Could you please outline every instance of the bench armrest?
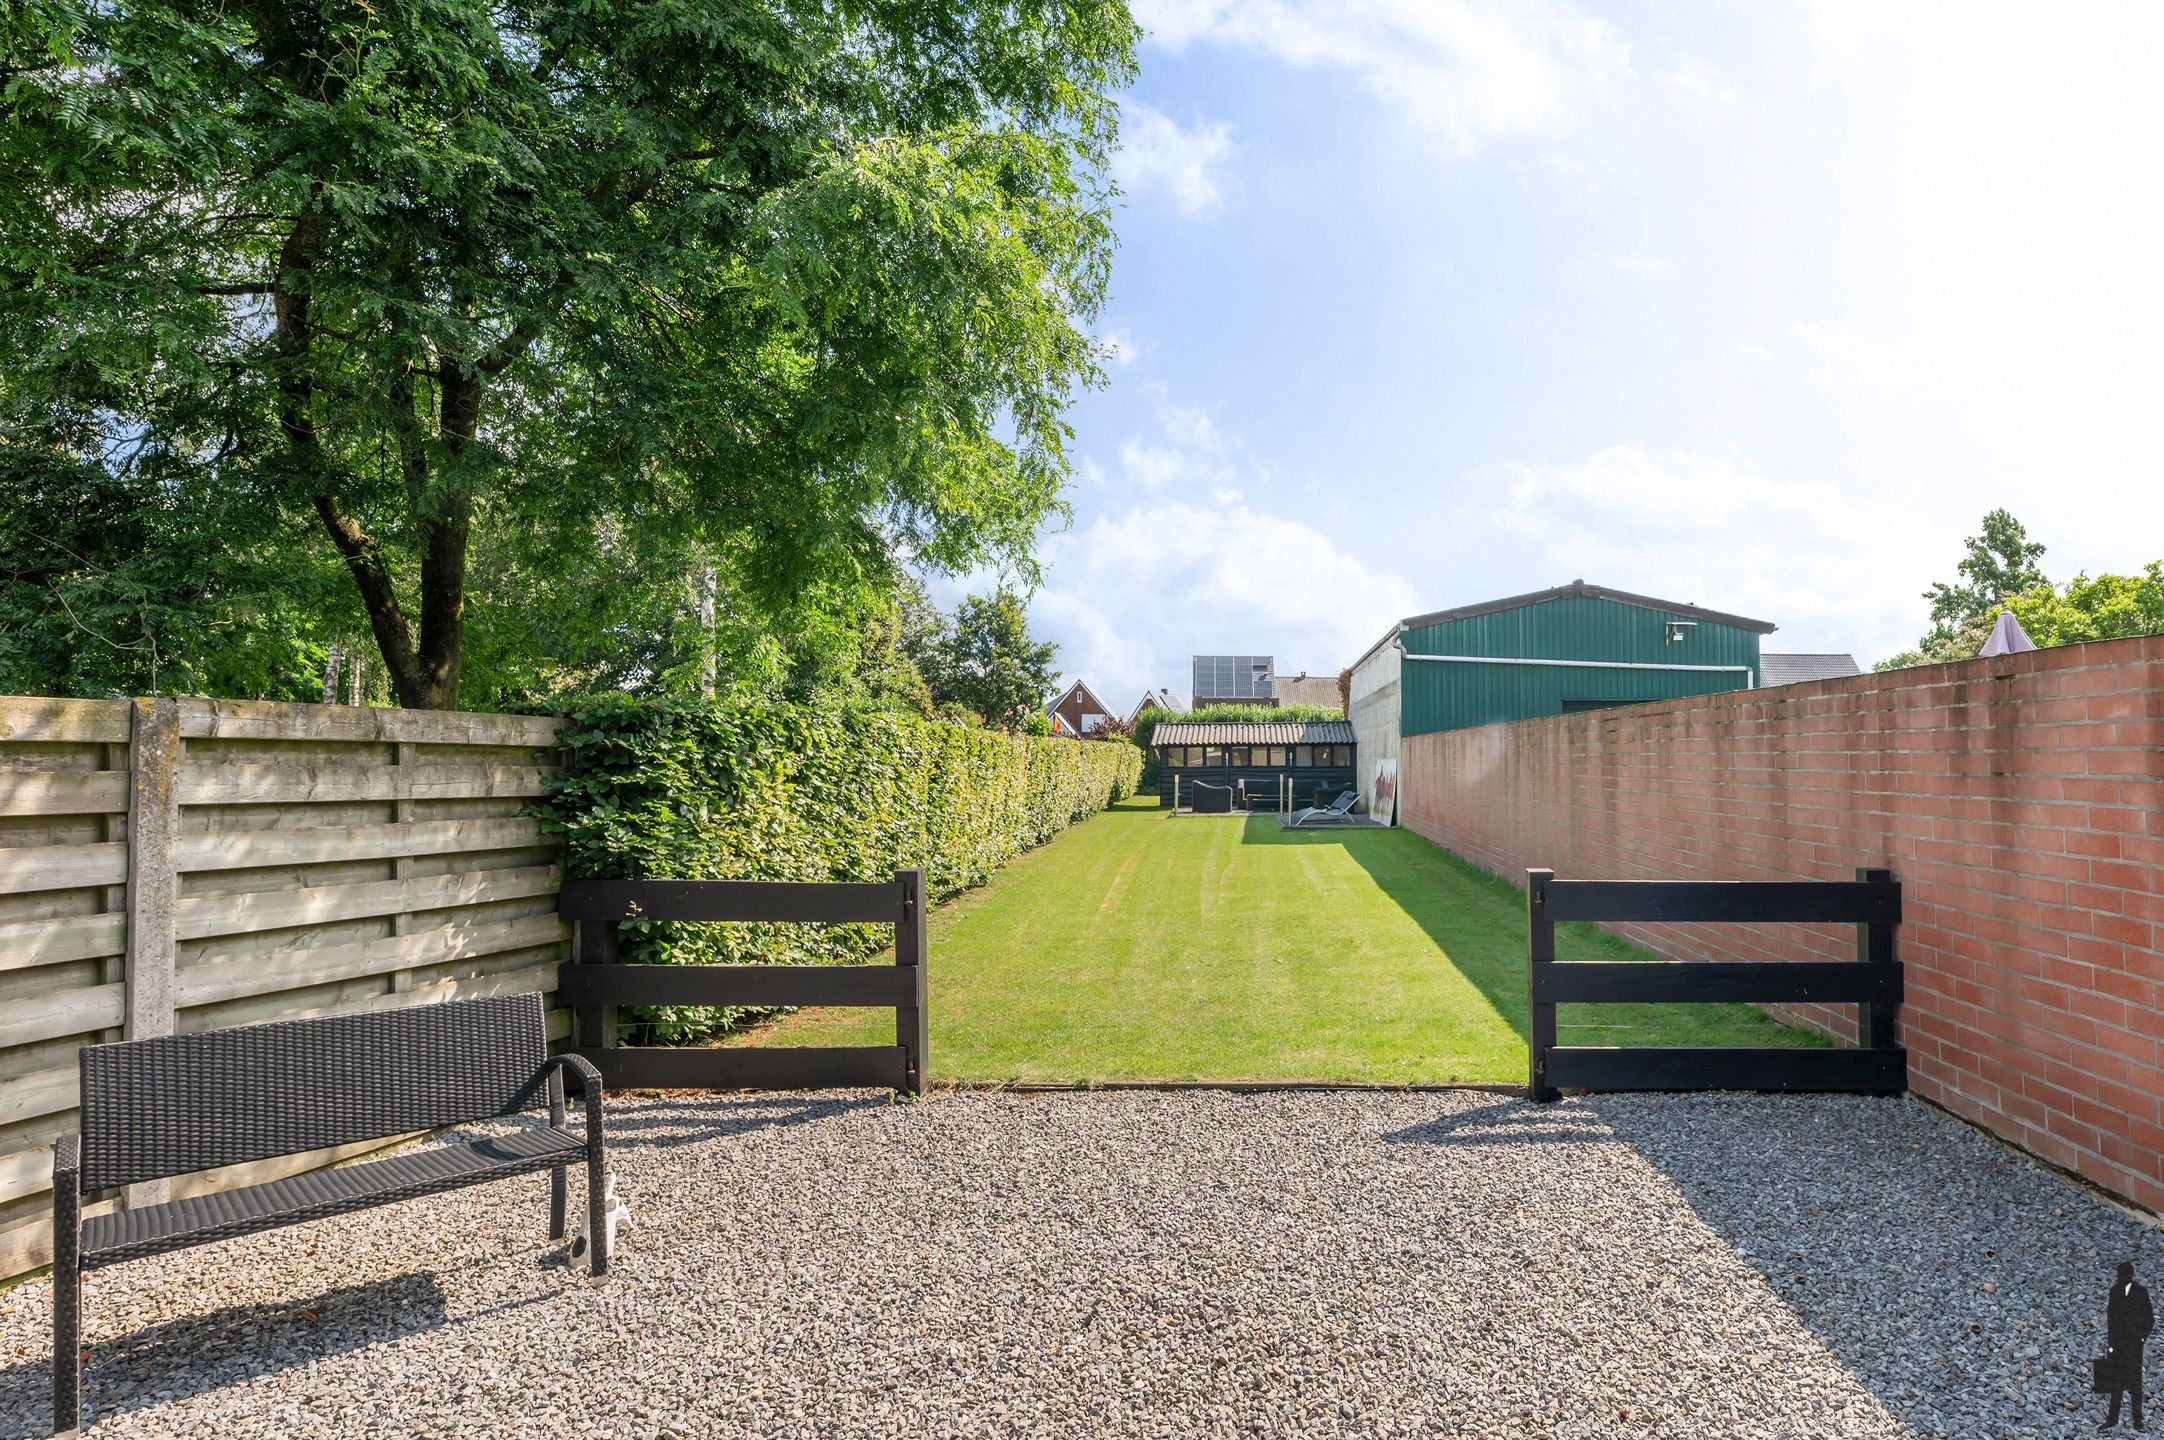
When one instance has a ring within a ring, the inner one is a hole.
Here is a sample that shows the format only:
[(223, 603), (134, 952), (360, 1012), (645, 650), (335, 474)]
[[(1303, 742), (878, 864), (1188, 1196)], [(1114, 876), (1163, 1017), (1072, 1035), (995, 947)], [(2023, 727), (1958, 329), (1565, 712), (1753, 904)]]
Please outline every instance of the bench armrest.
[[(80, 1135), (71, 1133), (61, 1136), (55, 1144), (52, 1195), (53, 1236), (53, 1259), (56, 1275), (66, 1277), (62, 1283), (71, 1284), (80, 1270), (82, 1206)], [(56, 1325), (60, 1323), (61, 1313), (56, 1310)]]
[[(585, 1102), (587, 1136), (589, 1148), (595, 1157), (599, 1157), (603, 1142), (603, 1111), (604, 1085), (599, 1071), (583, 1056), (567, 1053), (549, 1057), (544, 1063), (543, 1073), (550, 1075), (552, 1081), (560, 1083), (555, 1072), (568, 1071), (577, 1081), (580, 1093)], [(552, 1104), (552, 1122), (561, 1123), (560, 1101)]]

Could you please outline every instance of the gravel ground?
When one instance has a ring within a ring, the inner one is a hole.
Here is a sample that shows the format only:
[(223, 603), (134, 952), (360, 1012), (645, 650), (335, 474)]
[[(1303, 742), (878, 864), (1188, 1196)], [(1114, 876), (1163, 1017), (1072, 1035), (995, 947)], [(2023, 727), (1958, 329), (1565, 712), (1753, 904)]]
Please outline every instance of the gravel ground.
[[(615, 1157), (637, 1217), (610, 1278), (595, 1284), (543, 1241), (546, 1181), (528, 1178), (98, 1272), (89, 1280), (86, 1397), (105, 1436), (845, 1436), (1624, 1435), (2084, 1435), (2102, 1416), (2085, 1387), (2112, 1265), (2131, 1255), (2164, 1294), (2164, 1236), (1919, 1103), (1839, 1098), (1637, 1097), (1569, 1101), (1541, 1109), (1487, 1093), (941, 1095), (916, 1106), (851, 1094), (611, 1101)], [(51, 1292), (42, 1280), (0, 1295), (0, 1435), (44, 1434)]]

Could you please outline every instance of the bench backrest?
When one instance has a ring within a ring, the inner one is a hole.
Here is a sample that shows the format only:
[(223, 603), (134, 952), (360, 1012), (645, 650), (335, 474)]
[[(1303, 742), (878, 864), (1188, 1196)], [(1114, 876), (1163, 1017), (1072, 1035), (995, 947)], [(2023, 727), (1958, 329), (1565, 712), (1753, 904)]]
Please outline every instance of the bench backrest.
[(546, 1101), (539, 1074), (547, 1053), (541, 995), (524, 994), (330, 1018), (297, 1020), (86, 1047), (80, 1053), (83, 1186), (98, 1189), (515, 1113)]

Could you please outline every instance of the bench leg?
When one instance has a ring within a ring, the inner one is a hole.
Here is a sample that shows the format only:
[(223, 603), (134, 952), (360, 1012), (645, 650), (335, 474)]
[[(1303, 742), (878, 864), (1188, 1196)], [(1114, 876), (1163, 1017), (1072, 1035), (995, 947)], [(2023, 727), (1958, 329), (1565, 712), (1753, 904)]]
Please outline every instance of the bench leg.
[(606, 1274), (609, 1261), (609, 1232), (607, 1220), (607, 1202), (606, 1167), (590, 1159), (587, 1165), (588, 1195), (587, 1239), (590, 1250), (590, 1274), (597, 1278)]
[(552, 1172), (550, 1214), (548, 1238), (552, 1241), (559, 1241), (565, 1238), (566, 1228), (568, 1178), (567, 1167), (559, 1166)]
[(59, 1260), (54, 1273), (53, 1319), (54, 1329), (53, 1403), (53, 1427), (56, 1435), (72, 1432), (78, 1428), (80, 1415), (81, 1277), (76, 1257), (71, 1254)]

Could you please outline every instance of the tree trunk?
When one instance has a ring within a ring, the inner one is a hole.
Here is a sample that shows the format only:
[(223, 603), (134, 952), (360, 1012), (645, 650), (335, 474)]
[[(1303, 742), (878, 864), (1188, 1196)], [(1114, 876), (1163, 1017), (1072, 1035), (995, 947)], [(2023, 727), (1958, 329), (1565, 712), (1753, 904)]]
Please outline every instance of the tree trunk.
[[(413, 364), (384, 378), (405, 406), (407, 423), (399, 427), (400, 462), (423, 542), (420, 582), (420, 636), (417, 644), (378, 541), (341, 503), (342, 460), (317, 432), (313, 271), (332, 235), (318, 178), (281, 246), (272, 287), (280, 424), (295, 473), (309, 478), (315, 510), (356, 584), (398, 703), (409, 708), (454, 709), (458, 703), (472, 492), (456, 461), (477, 436), (483, 378), (510, 365), (532, 340), (531, 330), (515, 330), (478, 361), (437, 356), (438, 412), (433, 423), (452, 458), (452, 475), (431, 481), (423, 432), (430, 427), (415, 399)], [(296, 94), (334, 98), (344, 90), (321, 61), (314, 12), (265, 0), (250, 7), (269, 70)]]

